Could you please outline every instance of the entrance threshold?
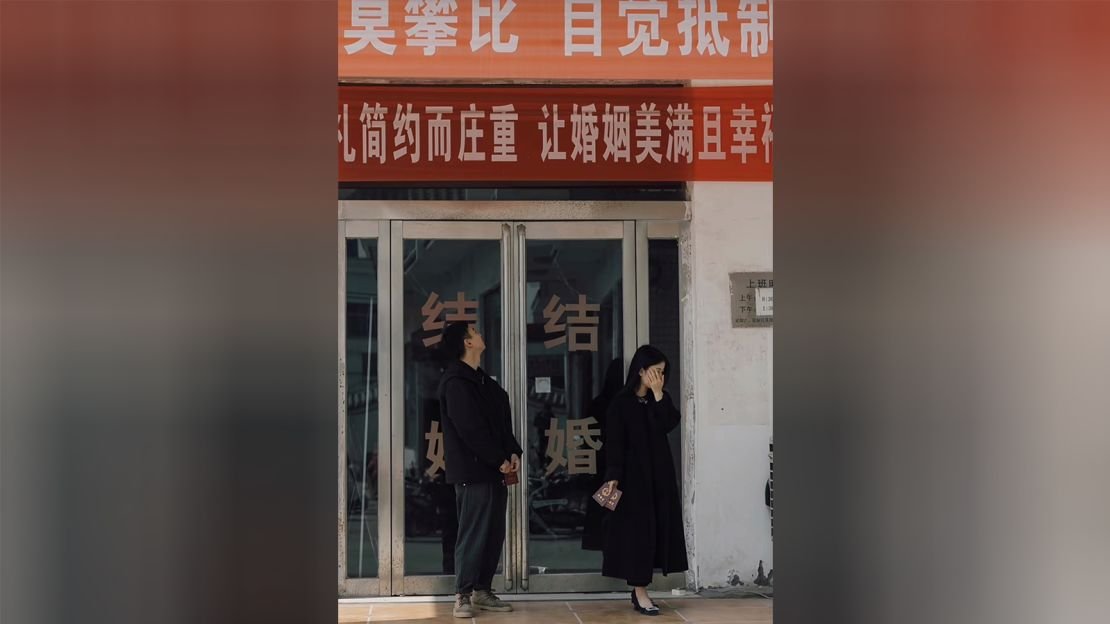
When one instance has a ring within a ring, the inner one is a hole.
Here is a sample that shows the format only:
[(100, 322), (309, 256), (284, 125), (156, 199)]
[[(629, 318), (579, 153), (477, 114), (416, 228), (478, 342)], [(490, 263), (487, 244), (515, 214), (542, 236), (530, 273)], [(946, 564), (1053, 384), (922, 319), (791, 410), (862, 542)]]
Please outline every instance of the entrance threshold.
[[(553, 602), (623, 600), (627, 599), (629, 594), (625, 592), (613, 593), (560, 593), (538, 594), (515, 594), (507, 593), (497, 595), (506, 602), (536, 602), (540, 601)], [(388, 597), (342, 598), (338, 599), (339, 604), (379, 604), (402, 603), (431, 603), (454, 602), (454, 595), (443, 595), (441, 596), (398, 596)], [(669, 597), (700, 598), (697, 594), (681, 589), (681, 593), (674, 593), (670, 591), (648, 591), (650, 597), (664, 599)]]

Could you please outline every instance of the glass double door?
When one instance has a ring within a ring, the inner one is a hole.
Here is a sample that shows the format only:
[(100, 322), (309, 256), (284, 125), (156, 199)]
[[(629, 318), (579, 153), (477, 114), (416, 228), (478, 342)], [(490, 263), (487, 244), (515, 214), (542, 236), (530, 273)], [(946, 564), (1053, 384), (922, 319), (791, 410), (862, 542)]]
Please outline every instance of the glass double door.
[[(624, 582), (600, 576), (603, 509), (591, 500), (605, 469), (604, 419), (609, 400), (622, 384), (627, 360), (637, 344), (635, 222), (432, 222), (396, 221), (376, 223), (377, 239), (346, 242), (346, 397), (362, 396), (351, 389), (365, 386), (367, 401), (377, 401), (376, 419), (365, 404), (352, 411), (349, 398), (343, 423), (348, 475), (341, 518), (340, 594), (428, 595), (453, 593), (454, 549), (458, 533), (454, 487), (444, 481), (447, 468), (437, 390), (445, 359), (440, 348), (440, 333), (449, 322), (472, 322), (486, 340), (481, 366), (511, 395), (514, 432), (524, 451), (520, 484), (509, 488), (506, 542), (493, 588), (502, 592), (566, 592), (624, 590)], [(375, 257), (375, 296), (352, 292), (358, 273), (351, 268), (358, 254)], [(682, 574), (658, 579), (658, 588), (684, 585)], [(356, 298), (371, 301), (363, 314), (351, 306)], [(350, 346), (353, 327), (362, 346)]]

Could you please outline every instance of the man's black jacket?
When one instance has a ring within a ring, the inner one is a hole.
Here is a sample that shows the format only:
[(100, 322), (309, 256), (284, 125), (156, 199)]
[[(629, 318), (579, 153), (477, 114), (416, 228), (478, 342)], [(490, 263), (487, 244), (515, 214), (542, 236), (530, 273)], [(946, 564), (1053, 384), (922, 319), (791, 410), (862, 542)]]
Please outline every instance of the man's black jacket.
[(523, 452), (512, 431), (510, 404), (508, 394), (480, 368), (476, 370), (458, 359), (447, 364), (439, 385), (438, 391), (444, 436), (444, 457), (447, 483), (464, 483), (495, 482), (504, 479), (498, 468), (514, 454), (521, 455)]

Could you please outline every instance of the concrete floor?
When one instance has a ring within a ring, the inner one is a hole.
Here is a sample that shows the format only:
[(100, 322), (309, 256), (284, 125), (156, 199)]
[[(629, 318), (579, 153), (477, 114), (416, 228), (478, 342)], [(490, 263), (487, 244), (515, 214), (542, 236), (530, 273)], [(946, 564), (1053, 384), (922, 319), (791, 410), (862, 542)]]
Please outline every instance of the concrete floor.
[(377, 622), (391, 622), (395, 624), (441, 624), (479, 621), (528, 624), (616, 624), (638, 622), (685, 622), (697, 624), (770, 624), (772, 620), (772, 600), (759, 598), (748, 599), (669, 598), (659, 597), (654, 599), (662, 612), (661, 616), (650, 617), (633, 612), (629, 600), (511, 601), (515, 610), (511, 613), (480, 612), (471, 620), (456, 619), (451, 616), (452, 602), (385, 602), (339, 603), (338, 624)]

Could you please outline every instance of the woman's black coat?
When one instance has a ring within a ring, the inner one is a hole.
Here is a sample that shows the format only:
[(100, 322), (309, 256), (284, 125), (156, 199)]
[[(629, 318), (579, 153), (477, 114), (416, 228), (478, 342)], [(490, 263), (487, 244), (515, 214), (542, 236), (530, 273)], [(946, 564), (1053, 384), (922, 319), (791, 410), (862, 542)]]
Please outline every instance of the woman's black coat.
[(615, 511), (606, 514), (602, 572), (604, 576), (639, 582), (650, 581), (653, 569), (659, 569), (665, 574), (684, 571), (688, 569), (681, 508), (672, 456), (666, 435), (680, 423), (680, 415), (666, 392), (658, 403), (649, 391), (644, 404), (632, 392), (622, 392), (614, 400), (608, 411), (605, 424), (606, 480), (616, 480), (623, 495)]

